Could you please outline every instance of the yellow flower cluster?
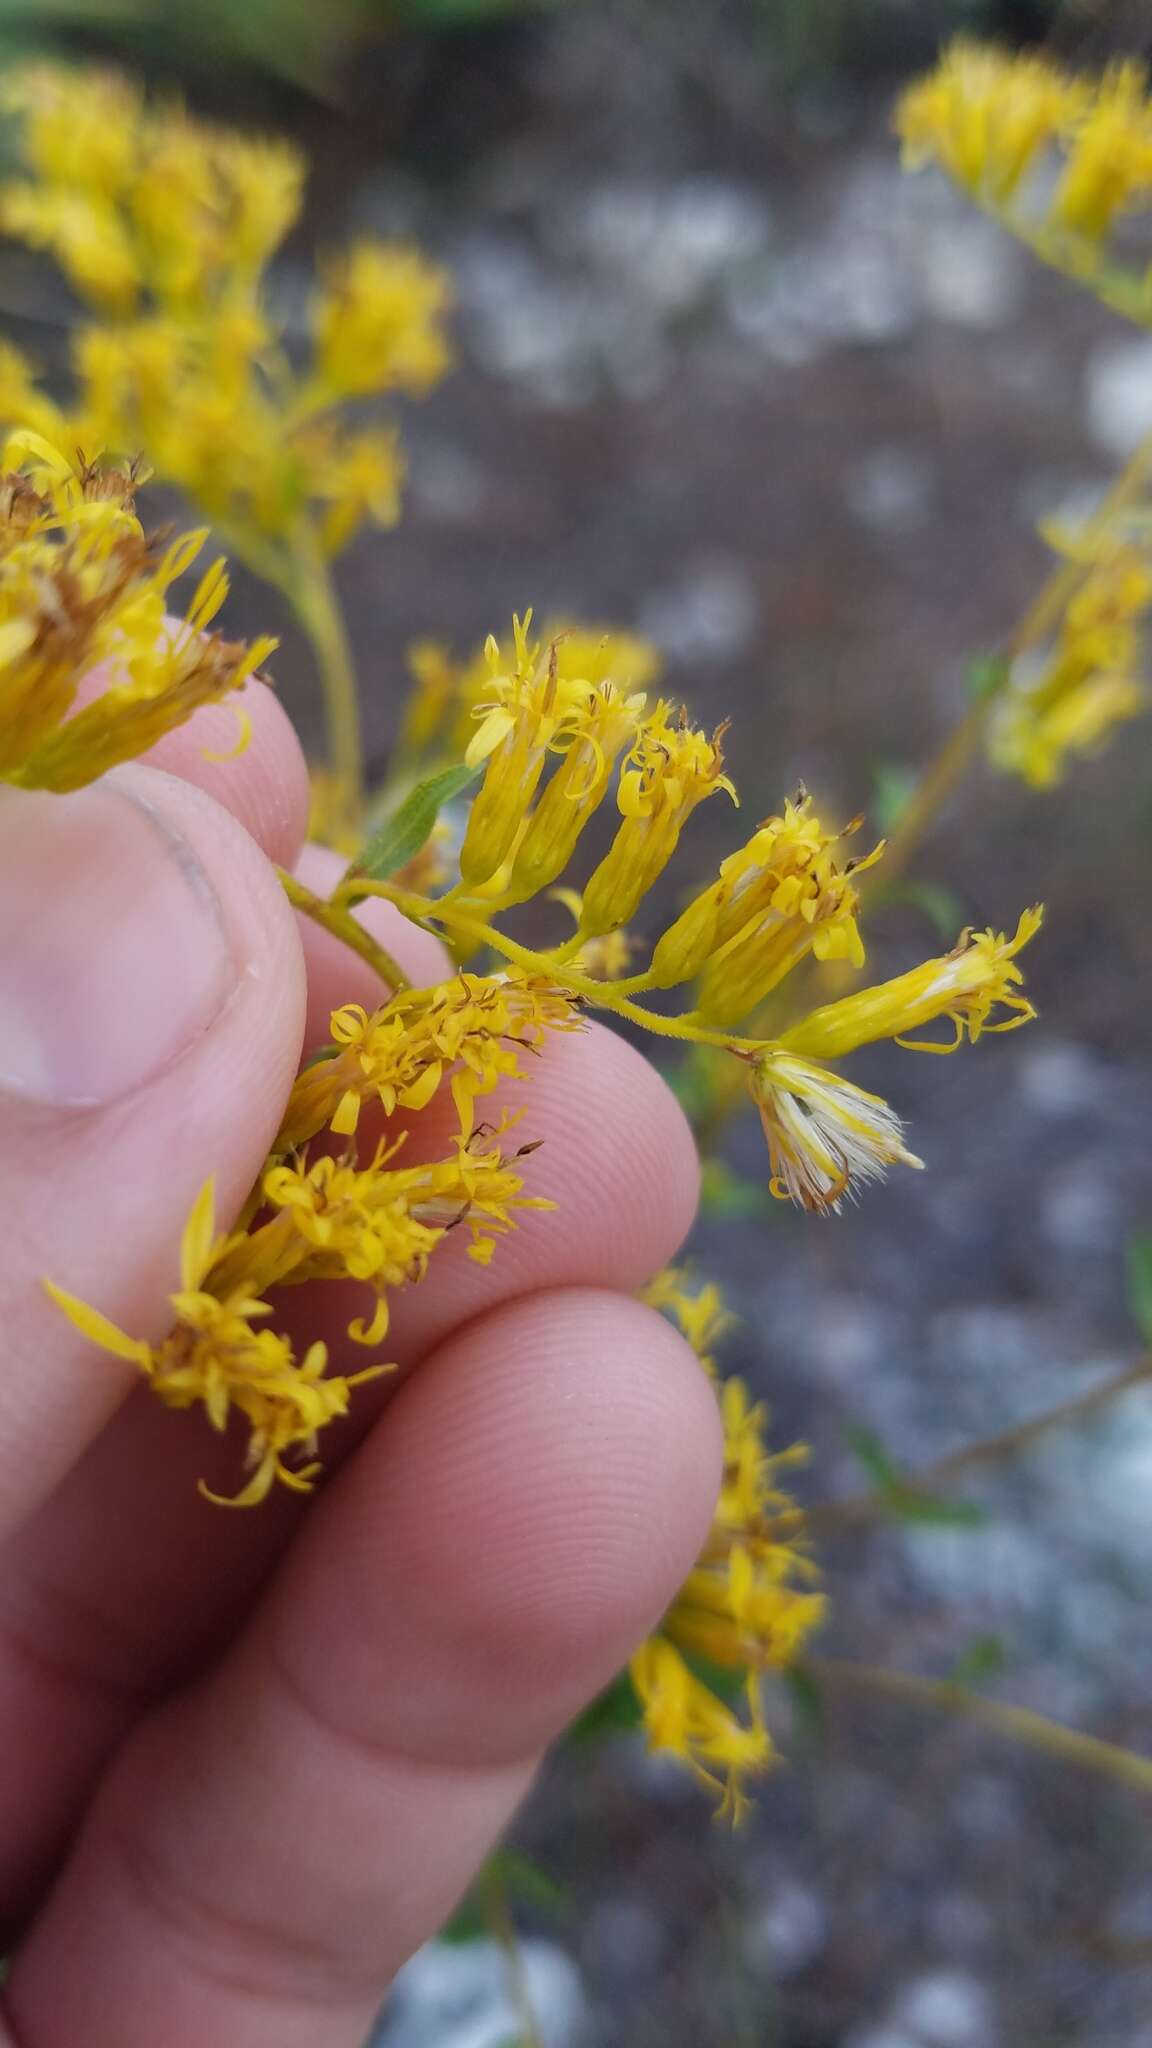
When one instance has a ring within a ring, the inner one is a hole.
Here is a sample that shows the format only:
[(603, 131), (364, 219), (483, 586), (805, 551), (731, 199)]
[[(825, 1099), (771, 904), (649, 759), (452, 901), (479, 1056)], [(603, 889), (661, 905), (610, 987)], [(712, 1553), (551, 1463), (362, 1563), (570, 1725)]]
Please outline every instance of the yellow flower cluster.
[(1068, 75), (1043, 56), (1012, 54), (963, 38), (950, 45), (934, 72), (910, 86), (899, 102), (895, 122), (910, 169), (936, 161), (970, 196), (1028, 239), (1041, 255), (1065, 268), (1067, 242), (1099, 245), (1123, 217), (1152, 199), (1152, 109), (1145, 66), (1127, 59), (1094, 78)]
[[(676, 1321), (717, 1385), (724, 1428), (724, 1476), (712, 1529), (699, 1561), (657, 1630), (634, 1656), (630, 1668), (651, 1748), (681, 1757), (702, 1782), (721, 1796), (720, 1814), (739, 1821), (747, 1805), (746, 1781), (771, 1767), (776, 1753), (764, 1718), (762, 1683), (765, 1672), (787, 1668), (823, 1617), (824, 1599), (813, 1587), (818, 1574), (803, 1543), (803, 1516), (777, 1484), (778, 1472), (807, 1458), (802, 1445), (774, 1455), (765, 1446), (767, 1415), (762, 1404), (752, 1404), (740, 1379), (718, 1380), (712, 1348), (730, 1320), (714, 1285), (693, 1292), (672, 1268), (646, 1289), (645, 1298)], [(709, 1668), (740, 1675), (744, 1714), (704, 1674)]]
[[(989, 730), (989, 757), (996, 767), (1019, 776), (1035, 787), (1048, 787), (1062, 779), (1069, 756), (1095, 752), (1118, 725), (1138, 715), (1149, 703), (1145, 680), (1147, 615), (1152, 604), (1152, 568), (1145, 549), (1119, 535), (1093, 545), (1083, 564), (1083, 574), (1063, 612), (1053, 638), (1042, 653), (1027, 649), (1016, 662), (995, 704)], [(1053, 543), (1076, 558), (1077, 539), (1050, 532)]]
[[(142, 752), (199, 707), (239, 688), (275, 647), (273, 639), (236, 644), (209, 630), (228, 592), (224, 563), (217, 561), (203, 576), (179, 625), (168, 617), (168, 592), (199, 555), (207, 534), (194, 532), (163, 545), (148, 538), (133, 510), (134, 474), (84, 463), (71, 464), (38, 435), (12, 436), (0, 462), (0, 779), (27, 788), (71, 791)], [(97, 673), (103, 682), (97, 694), (79, 703), (80, 684)]]
[[(769, 1140), (773, 1192), (810, 1209), (835, 1209), (848, 1191), (899, 1163), (917, 1168), (893, 1109), (823, 1065), (884, 1036), (917, 1050), (947, 1051), (987, 1030), (1013, 1029), (1035, 1013), (1021, 994), (1016, 955), (1040, 926), (1039, 911), (1024, 913), (1014, 937), (965, 934), (953, 953), (815, 1012), (768, 1040), (736, 1036), (737, 1028), (808, 957), (863, 965), (857, 878), (883, 856), (882, 844), (855, 858), (845, 848), (861, 821), (828, 831), (803, 789), (720, 864), (718, 875), (657, 938), (646, 967), (630, 974), (624, 949), (609, 961), (596, 954), (631, 919), (669, 862), (692, 809), (711, 794), (736, 792), (722, 765), (721, 734), (705, 735), (672, 709), (597, 669), (594, 677), (560, 661), (563, 643), (533, 641), (530, 616), (515, 621), (510, 652), (491, 639), (467, 757), (484, 771), (464, 832), (457, 882), (437, 897), (391, 882), (367, 885), (458, 948), (486, 944), (530, 974), (551, 977), (571, 994), (663, 1035), (727, 1051), (747, 1063), (748, 1084)], [(609, 847), (582, 889), (551, 888), (575, 920), (575, 932), (552, 952), (533, 952), (509, 939), (491, 920), (550, 886), (577, 856), (581, 834), (613, 790), (620, 821)], [(690, 1006), (673, 1018), (638, 1003), (637, 996), (694, 984)], [(938, 1017), (953, 1021), (951, 1044), (909, 1037)]]
[[(53, 255), (99, 318), (76, 333), (74, 354), (77, 393), (67, 417), (68, 442), (128, 459), (146, 447), (155, 473), (185, 490), (274, 581), (285, 581), (284, 561), (264, 550), (298, 548), (305, 527), (328, 554), (343, 548), (364, 520), (390, 524), (397, 516), (403, 464), (393, 426), (348, 426), (338, 411), (348, 401), (395, 391), (421, 395), (449, 364), (442, 325), (449, 295), (444, 275), (408, 247), (363, 242), (331, 264), (311, 308), (312, 361), (295, 370), (263, 288), (267, 266), (300, 212), (304, 162), (292, 147), (212, 128), (173, 104), (151, 105), (133, 84), (119, 76), (35, 66), (5, 79), (0, 103), (16, 121), (24, 176), (0, 188), (0, 228)], [(60, 437), (66, 425), (11, 349), (0, 363), (0, 413)]]
[[(176, 1300), (177, 1332), (160, 1351), (133, 1349), (164, 1398), (203, 1398), (215, 1420), (237, 1405), (252, 1425), (254, 1475), (242, 1498), (253, 1500), (294, 1469), (292, 1454), (311, 1456), (325, 1379), (315, 1346), (297, 1362), (282, 1339), (248, 1327), (268, 1289), (306, 1278), (344, 1277), (367, 1292), (372, 1313), (350, 1319), (352, 1338), (377, 1344), (387, 1331), (389, 1292), (421, 1277), (446, 1228), (467, 1222), (472, 1257), (484, 1261), (530, 1199), (499, 1132), (475, 1123), (477, 1099), (524, 1075), (524, 1054), (538, 1052), (549, 1033), (579, 1028), (584, 1005), (741, 1061), (768, 1138), (773, 1192), (814, 1210), (835, 1209), (848, 1191), (898, 1163), (916, 1166), (895, 1111), (827, 1066), (878, 1037), (934, 1052), (1024, 1023), (1032, 1014), (1015, 957), (1039, 926), (1040, 912), (1025, 913), (1014, 935), (966, 934), (953, 953), (816, 1010), (772, 1039), (736, 1037), (734, 1027), (806, 957), (862, 963), (855, 875), (883, 852), (845, 858), (843, 832), (825, 830), (803, 790), (722, 863), (717, 877), (657, 939), (647, 966), (630, 973), (624, 926), (670, 861), (691, 811), (712, 794), (736, 794), (724, 770), (720, 738), (606, 672), (603, 646), (587, 640), (584, 660), (531, 640), (530, 617), (516, 622), (508, 650), (488, 642), (482, 691), (472, 703), (469, 760), (480, 776), (460, 849), (458, 879), (439, 896), (412, 887), (413, 862), (398, 879), (355, 862), (326, 904), (310, 897), (301, 906), (362, 949), (367, 940), (348, 912), (364, 896), (379, 895), (448, 943), (459, 961), (486, 947), (502, 965), (480, 973), (465, 966), (434, 989), (401, 988), (373, 1014), (349, 1004), (332, 1013), (330, 1039), (299, 1075), (245, 1229), (196, 1261), (197, 1284)], [(731, 1470), (745, 1490), (720, 1550), (704, 1559), (648, 1675), (665, 1691), (681, 1651), (705, 1642), (771, 1661), (788, 1637), (769, 1588), (788, 1585), (788, 1612), (799, 1619), (816, 1611), (798, 1601), (799, 1564), (780, 1575), (780, 1521), (765, 1522), (770, 1495), (758, 1413), (726, 1395)], [(449, 1149), (432, 1168), (396, 1165), (394, 1144), (379, 1142), (377, 1118), (418, 1119), (443, 1095), (456, 1125)], [(493, 923), (501, 911), (547, 891), (560, 900), (576, 929), (553, 950), (531, 950)], [(611, 798), (619, 822), (583, 890), (552, 886), (578, 852), (584, 828)], [(675, 1294), (666, 1298), (706, 1357), (721, 1326), (721, 1308), (705, 1292), (690, 1309)], [(691, 983), (695, 990), (679, 1016), (647, 1007), (636, 998)], [(741, 1771), (763, 1752), (764, 1732), (741, 1730)], [(952, 1021), (952, 1042), (911, 1037), (939, 1018)], [(697, 1728), (693, 1753), (721, 1762)], [(711, 1742), (729, 1726), (714, 1706)], [(296, 1386), (312, 1387), (303, 1408), (292, 1407)]]
[[(556, 992), (508, 978), (463, 977), (443, 988), (399, 995), (369, 1017), (350, 1008), (333, 1014), (331, 1044), (297, 1081), (282, 1131), (249, 1207), (247, 1227), (216, 1238), (211, 1183), (201, 1192), (184, 1236), (181, 1289), (171, 1297), (175, 1327), (158, 1347), (131, 1338), (96, 1310), (51, 1284), (49, 1291), (79, 1329), (101, 1347), (140, 1366), (160, 1399), (177, 1408), (201, 1403), (214, 1429), (225, 1430), (234, 1408), (248, 1423), (250, 1477), (232, 1505), (255, 1506), (279, 1482), (298, 1492), (310, 1490), (320, 1469), (314, 1458), (319, 1430), (347, 1412), (350, 1390), (389, 1369), (378, 1364), (351, 1375), (329, 1375), (325, 1344), (315, 1342), (298, 1355), (289, 1336), (262, 1327), (269, 1291), (314, 1280), (347, 1280), (371, 1302), (370, 1316), (352, 1315), (347, 1332), (355, 1343), (377, 1346), (388, 1332), (390, 1294), (423, 1278), (432, 1254), (451, 1230), (465, 1229), (470, 1256), (482, 1265), (521, 1212), (553, 1206), (525, 1193), (519, 1162), (536, 1148), (504, 1146), (512, 1121), (473, 1129), (473, 1101), (504, 1078), (524, 1076), (518, 1053), (535, 1048), (546, 1029), (573, 1026), (572, 1004)], [(405, 1140), (378, 1141), (361, 1161), (352, 1142), (362, 1098), (373, 1094), (387, 1111), (425, 1107), (454, 1062), (453, 1095), (460, 1118), (441, 1158), (407, 1167), (397, 1162)], [(350, 1139), (341, 1152), (309, 1151), (305, 1139), (323, 1132)]]
[[(498, 644), (494, 665), (491, 656), (491, 640), (463, 660), (455, 660), (444, 643), (429, 640), (416, 643), (408, 652), (411, 687), (407, 696), (397, 750), (401, 762), (410, 769), (433, 755), (453, 759), (463, 755), (472, 738), (476, 709), (490, 699), (493, 671), (507, 675), (516, 665), (515, 637)], [(640, 637), (617, 629), (574, 625), (562, 620), (551, 620), (540, 629), (543, 643), (554, 647), (559, 687), (582, 681), (592, 689), (609, 680), (626, 697), (658, 680), (662, 662), (656, 648)]]

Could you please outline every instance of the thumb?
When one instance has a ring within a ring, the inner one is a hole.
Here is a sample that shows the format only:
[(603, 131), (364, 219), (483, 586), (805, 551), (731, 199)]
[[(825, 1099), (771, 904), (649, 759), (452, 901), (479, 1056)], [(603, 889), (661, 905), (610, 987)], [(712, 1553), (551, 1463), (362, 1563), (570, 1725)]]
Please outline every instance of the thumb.
[(0, 1306), (5, 1342), (0, 1367), (0, 1536), (54, 1487), (131, 1387), (135, 1369), (102, 1355), (70, 1326), (42, 1287), (47, 1277), (141, 1338), (157, 1340), (168, 1326), (183, 1223), (206, 1178), (217, 1175), (218, 1216), (225, 1225), (244, 1200), (274, 1133), (299, 1059), (304, 1013), (304, 972), (295, 923), (269, 863), (236, 819), (200, 791), (154, 768), (131, 766), (70, 797), (0, 789)]

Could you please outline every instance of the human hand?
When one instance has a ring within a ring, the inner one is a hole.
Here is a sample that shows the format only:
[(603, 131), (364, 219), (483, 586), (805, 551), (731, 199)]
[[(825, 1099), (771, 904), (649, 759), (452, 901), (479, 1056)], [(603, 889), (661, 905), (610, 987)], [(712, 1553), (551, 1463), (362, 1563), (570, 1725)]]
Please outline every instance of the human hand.
[[(262, 685), (252, 685), (253, 746), (236, 762), (206, 761), (233, 733), (231, 712), (208, 708), (136, 765), (71, 798), (0, 791), (0, 1303), (6, 1340), (0, 1380), (0, 1912), (16, 1949), (0, 2019), (0, 2048), (359, 2048), (392, 1973), (446, 1915), (528, 1787), (541, 1754), (657, 1618), (704, 1542), (718, 1477), (719, 1431), (712, 1394), (679, 1335), (629, 1296), (676, 1251), (696, 1199), (695, 1148), (672, 1096), (639, 1054), (600, 1026), (550, 1042), (525, 1090), (532, 1191), (557, 1198), (556, 1213), (530, 1216), (484, 1271), (446, 1241), (425, 1284), (397, 1296), (387, 1354), (403, 1371), (360, 1392), (342, 1438), (325, 1432), (326, 1485), (314, 1504), (281, 1491), (257, 1512), (230, 1515), (200, 1498), (195, 1480), (235, 1492), (241, 1453), (190, 1415), (174, 1415), (60, 1317), (40, 1285), (47, 1274), (141, 1338), (163, 1336), (184, 1219), (211, 1172), (223, 1222), (237, 1214), (273, 1137), (303, 1046), (321, 1041), (336, 1003), (380, 1000), (367, 967), (288, 909), (270, 863), (296, 864), (312, 887), (326, 888), (340, 863), (302, 844), (307, 797), (304, 763), (285, 717)], [(445, 974), (437, 944), (377, 904), (363, 915), (418, 982)], [(347, 1309), (316, 1289), (299, 1289), (289, 1319), (341, 1357)]]

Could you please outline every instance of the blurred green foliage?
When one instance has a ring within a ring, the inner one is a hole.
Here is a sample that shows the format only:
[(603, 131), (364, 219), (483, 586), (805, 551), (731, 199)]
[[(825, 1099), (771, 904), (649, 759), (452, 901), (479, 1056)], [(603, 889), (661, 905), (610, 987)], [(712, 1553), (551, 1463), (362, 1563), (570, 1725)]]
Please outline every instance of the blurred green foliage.
[[(688, 15), (698, 0), (199, 0), (180, 10), (165, 0), (0, 0), (0, 64), (38, 49), (97, 51), (115, 59), (180, 71), (234, 69), (255, 71), (317, 93), (333, 88), (341, 67), (358, 45), (400, 32), (440, 32), (481, 27), (557, 7), (610, 7), (624, 14)], [(717, 12), (738, 34), (742, 25), (775, 68), (799, 80), (843, 67), (928, 51), (957, 28), (1022, 38), (1045, 32), (1070, 0), (718, 0)]]

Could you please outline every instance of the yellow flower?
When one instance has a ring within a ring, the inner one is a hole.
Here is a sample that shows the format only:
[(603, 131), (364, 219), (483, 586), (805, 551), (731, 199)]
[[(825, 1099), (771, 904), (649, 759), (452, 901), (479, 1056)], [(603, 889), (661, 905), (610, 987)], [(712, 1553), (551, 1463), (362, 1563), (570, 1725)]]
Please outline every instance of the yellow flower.
[[(38, 436), (16, 436), (5, 454), (9, 472), (0, 479), (0, 778), (26, 788), (75, 789), (146, 749), (205, 702), (215, 701), (241, 686), (277, 644), (268, 638), (246, 647), (206, 631), (227, 595), (228, 579), (219, 561), (199, 582), (183, 624), (173, 627), (168, 615), (168, 591), (194, 560), (207, 536), (190, 533), (161, 552), (147, 539), (131, 508), (134, 479), (130, 473), (72, 466)], [(100, 695), (77, 712), (74, 708), (79, 682), (103, 664), (109, 679)]]
[(1067, 163), (1054, 195), (1053, 215), (1061, 225), (1095, 242), (1106, 236), (1119, 215), (1152, 194), (1152, 107), (1149, 103), (1147, 71), (1143, 65), (1130, 60), (1116, 64), (1106, 72), (1072, 126)]
[(443, 326), (451, 296), (446, 273), (426, 260), (416, 249), (400, 244), (361, 242), (331, 265), (324, 290), (312, 311), (316, 343), (315, 380), (329, 400), (398, 389), (421, 396), (444, 375), (451, 361)]
[[(837, 1059), (877, 1039), (891, 1038), (906, 1049), (948, 1054), (983, 1033), (1015, 1029), (1036, 1015), (1032, 1004), (1019, 990), (1023, 978), (1015, 957), (1041, 926), (1042, 910), (1024, 911), (1012, 938), (990, 931), (963, 934), (955, 950), (891, 980), (818, 1008), (756, 1054), (747, 1054), (750, 1092), (759, 1110), (770, 1152), (772, 1193), (813, 1211), (838, 1210), (843, 1197), (859, 1184), (884, 1177), (890, 1164), (920, 1167), (923, 1163), (906, 1149), (902, 1120), (884, 1099), (862, 1089), (817, 1062)], [(943, 1017), (953, 1025), (952, 1041), (911, 1038), (907, 1035)]]
[(697, 1015), (708, 1024), (731, 1025), (743, 1018), (811, 951), (819, 960), (844, 959), (859, 967), (865, 955), (855, 919), (859, 896), (851, 877), (878, 860), (884, 848), (878, 845), (865, 859), (844, 862), (838, 852), (845, 833), (827, 832), (812, 811), (810, 797), (802, 790), (780, 816), (766, 820), (745, 846), (722, 862), (718, 881), (701, 894), (661, 938), (653, 954), (652, 970), (658, 987), (701, 976)]
[(138, 1366), (164, 1404), (179, 1409), (201, 1404), (213, 1428), (224, 1431), (235, 1408), (248, 1422), (250, 1481), (228, 1505), (255, 1506), (278, 1481), (297, 1493), (311, 1491), (318, 1469), (309, 1459), (321, 1427), (347, 1411), (351, 1389), (385, 1370), (375, 1366), (348, 1377), (325, 1377), (327, 1356), (324, 1344), (314, 1344), (298, 1359), (288, 1338), (252, 1325), (272, 1312), (269, 1304), (251, 1295), (240, 1278), (227, 1293), (214, 1292), (213, 1269), (230, 1244), (215, 1237), (213, 1184), (209, 1180), (193, 1208), (182, 1241), (181, 1287), (171, 1298), (176, 1320), (171, 1334), (157, 1347), (132, 1339), (100, 1313), (47, 1281), (47, 1291), (78, 1330), (101, 1348)]
[[(1015, 957), (1040, 929), (1044, 912), (1038, 907), (1022, 913), (1013, 938), (989, 930), (963, 934), (953, 951), (891, 980), (815, 1010), (777, 1040), (780, 1050), (810, 1059), (836, 1059), (877, 1039), (890, 1038), (909, 1049), (939, 1053), (955, 1051), (967, 1036), (974, 1043), (982, 1031), (999, 1032), (1015, 1029), (1036, 1016), (1034, 1006), (1018, 991), (1023, 977)], [(909, 1039), (908, 1034), (939, 1018), (947, 1018), (955, 1032), (951, 1042)]]
[(913, 84), (900, 99), (894, 119), (903, 144), (906, 164), (912, 169), (934, 160), (976, 197), (1000, 207), (1012, 198), (1025, 174), (1078, 116), (1087, 99), (1087, 88), (1035, 55), (1014, 56), (961, 37), (950, 46), (933, 72)]
[[(572, 779), (565, 778), (559, 799), (572, 795), (578, 830), (589, 814), (584, 801), (600, 802), (608, 779), (599, 773), (605, 748), (613, 748), (612, 759), (634, 725), (633, 699), (621, 704), (612, 690), (604, 697), (579, 678), (560, 672), (558, 643), (552, 642), (543, 652), (528, 638), (532, 613), (513, 621), (513, 660), (507, 669), (499, 643), (490, 638), (485, 648), (489, 677), (486, 697), (473, 710), (478, 725), (464, 757), (470, 766), (486, 763), (484, 778), (472, 804), (459, 858), (460, 878), (470, 890), (492, 881), (529, 829), (528, 816), (550, 751), (568, 752), (576, 741), (584, 742)], [(551, 844), (563, 830), (551, 804), (547, 812), (548, 828), (542, 843), (538, 839), (535, 863), (542, 870), (550, 866)]]
[(459, 1138), (449, 1159), (407, 1169), (391, 1165), (401, 1145), (381, 1143), (367, 1167), (326, 1155), (272, 1166), (263, 1177), (263, 1195), (280, 1216), (243, 1241), (243, 1260), (261, 1272), (261, 1286), (346, 1277), (370, 1286), (377, 1297), (377, 1311), (369, 1324), (354, 1318), (348, 1330), (355, 1341), (376, 1345), (388, 1329), (388, 1292), (423, 1279), (430, 1257), (448, 1231), (463, 1227), (470, 1237), (469, 1254), (478, 1264), (488, 1264), (498, 1238), (515, 1228), (518, 1212), (553, 1208), (545, 1198), (527, 1196), (517, 1162), (535, 1147), (522, 1147), (510, 1158), (500, 1144), (509, 1124), (497, 1130)]
[(669, 1266), (647, 1285), (640, 1296), (647, 1304), (669, 1315), (686, 1339), (711, 1378), (717, 1378), (715, 1346), (735, 1321), (724, 1302), (721, 1290), (712, 1282), (693, 1290), (683, 1269)]
[(391, 999), (371, 1016), (353, 1004), (332, 1013), (331, 1033), (336, 1052), (306, 1068), (295, 1084), (275, 1150), (286, 1152), (326, 1126), (345, 1137), (356, 1131), (363, 1102), (375, 1098), (387, 1114), (424, 1109), (448, 1077), (463, 1137), (471, 1135), (475, 1100), (506, 1078), (522, 1078), (521, 1052), (537, 1050), (548, 1029), (582, 1029), (572, 998), (551, 983), (512, 972), (487, 978), (463, 972), (454, 980), (429, 990), (407, 992)]
[(674, 853), (682, 828), (699, 802), (722, 790), (735, 799), (734, 785), (723, 773), (722, 726), (710, 737), (689, 725), (685, 714), (673, 725), (670, 706), (662, 700), (642, 723), (619, 781), (616, 803), (623, 819), (609, 850), (594, 872), (583, 894), (582, 930), (591, 937), (607, 933), (627, 923)]
[(720, 1797), (719, 1816), (739, 1823), (748, 1809), (747, 1780), (767, 1771), (775, 1759), (774, 1745), (761, 1717), (758, 1695), (750, 1701), (750, 1719), (747, 1724), (692, 1671), (677, 1649), (663, 1636), (650, 1637), (630, 1661), (630, 1677), (642, 1709), (647, 1743), (655, 1753), (669, 1752), (688, 1765), (700, 1783)]
[[(988, 740), (989, 759), (1000, 769), (1019, 775), (1034, 787), (1048, 787), (1062, 779), (1069, 755), (1089, 753), (1100, 747), (1116, 725), (1144, 711), (1149, 696), (1143, 678), (1146, 618), (1152, 602), (1152, 567), (1137, 546), (1113, 540), (1086, 560), (1084, 578), (1065, 610), (1047, 659), (1020, 659), (995, 705)], [(1047, 536), (1064, 552), (1076, 558), (1078, 539), (1050, 532)]]
[(501, 897), (506, 905), (524, 901), (542, 891), (568, 867), (580, 835), (607, 793), (619, 754), (634, 742), (646, 701), (642, 694), (624, 695), (610, 678), (595, 684), (570, 678), (562, 688), (567, 707), (568, 743), (562, 759), (539, 800), (515, 849), (509, 883)]
[[(771, 1766), (776, 1754), (763, 1719), (760, 1684), (766, 1671), (787, 1668), (824, 1615), (824, 1598), (811, 1588), (818, 1574), (803, 1545), (803, 1516), (777, 1482), (781, 1469), (806, 1461), (807, 1448), (799, 1445), (771, 1454), (764, 1442), (768, 1416), (763, 1404), (751, 1402), (740, 1379), (717, 1380), (713, 1347), (732, 1321), (717, 1288), (710, 1284), (692, 1292), (682, 1272), (670, 1267), (645, 1288), (642, 1298), (672, 1316), (716, 1384), (724, 1429), (724, 1472), (712, 1529), (702, 1554), (656, 1632), (640, 1649), (630, 1667), (650, 1747), (678, 1755), (707, 1787), (721, 1795), (720, 1815), (739, 1821), (746, 1807), (745, 1781)], [(693, 1665), (692, 1658), (742, 1674), (746, 1720)]]

